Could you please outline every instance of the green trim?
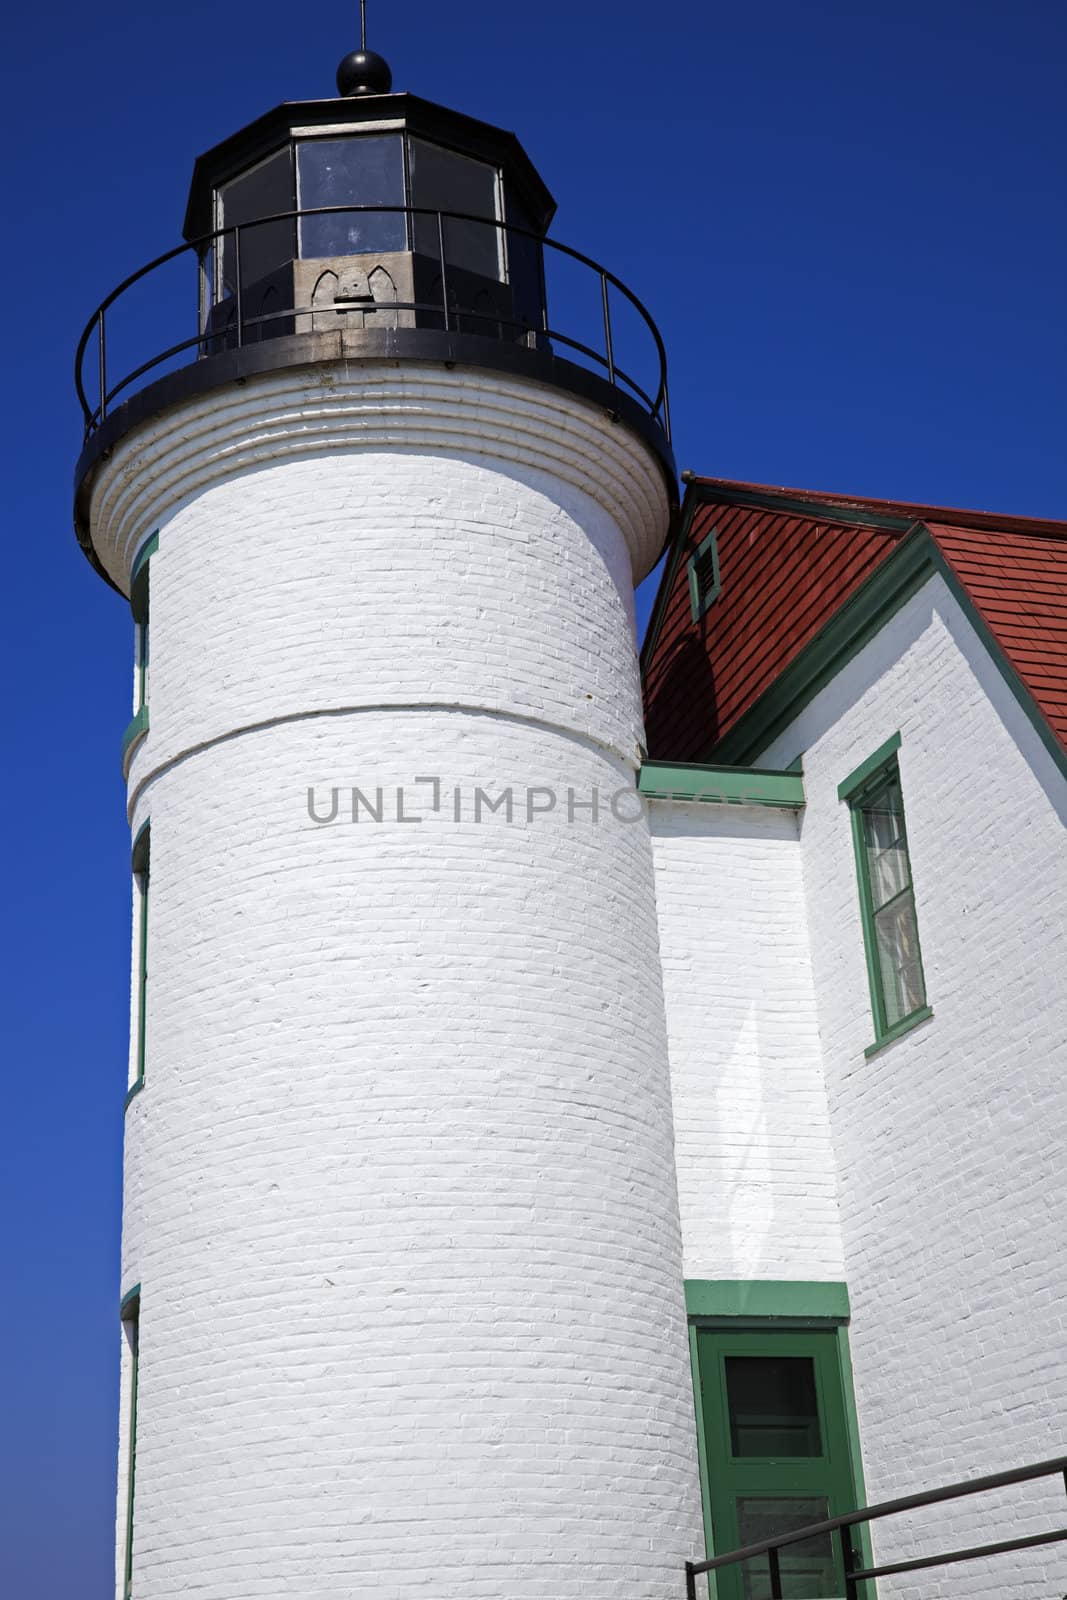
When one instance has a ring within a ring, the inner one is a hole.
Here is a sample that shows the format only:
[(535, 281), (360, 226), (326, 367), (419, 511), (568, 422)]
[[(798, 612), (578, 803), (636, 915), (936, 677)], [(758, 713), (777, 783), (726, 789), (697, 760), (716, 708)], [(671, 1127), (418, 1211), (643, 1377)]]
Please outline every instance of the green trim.
[(150, 862), (150, 849), (151, 823), (150, 819), (143, 823), (132, 842), (131, 851), (131, 871), (135, 874), (143, 873), (148, 871)]
[(148, 564), (158, 547), (159, 538), (158, 531), (150, 536), (137, 554), (131, 570), (130, 587), (130, 603), (135, 622), (142, 625), (147, 622), (148, 614), (149, 568)]
[[(868, 1057), (933, 1014), (928, 1004), (907, 833), (907, 825), (896, 753), (900, 746), (900, 735), (896, 734), (855, 769), (838, 789), (839, 798), (848, 800), (863, 940), (875, 1039), (865, 1052)], [(922, 985), (922, 1004), (906, 1016), (889, 1024), (886, 1003), (886, 984), (878, 949), (875, 908), (872, 893), (870, 869), (863, 827), (865, 802), (888, 782), (896, 784), (901, 796), (900, 833), (908, 869), (908, 883), (900, 890), (898, 898), (910, 895), (920, 978)]]
[(142, 825), (134, 841), (131, 853), (131, 870), (140, 881), (140, 894), (138, 906), (139, 926), (137, 978), (136, 1037), (136, 1077), (126, 1097), (126, 1105), (144, 1083), (146, 1063), (147, 1002), (148, 978), (148, 927), (150, 880), (150, 820)]
[(873, 572), (714, 747), (714, 757), (730, 764), (742, 764), (755, 758), (847, 664), (879, 630), (933, 574), (934, 539), (922, 525), (917, 523), (893, 552)]
[(141, 1294), (141, 1285), (139, 1281), (122, 1298), (120, 1302), (120, 1321), (130, 1320), (134, 1315), (138, 1314)]
[(798, 772), (789, 773), (758, 768), (666, 763), (657, 761), (644, 761), (638, 779), (639, 792), (651, 798), (721, 804), (760, 805), (792, 809), (804, 807), (805, 799), (802, 775)]
[(144, 1087), (144, 1078), (143, 1073), (134, 1082), (128, 1090), (124, 1100), (124, 1113), (132, 1101), (140, 1092)]
[[(688, 1333), (693, 1391), (699, 1475), (706, 1560), (714, 1556), (714, 1542), (711, 1518), (711, 1490), (699, 1364), (698, 1333), (696, 1323), (689, 1321)], [(707, 1574), (710, 1599), (715, 1598), (714, 1574)]]
[[(702, 618), (721, 591), (721, 581), (716, 528), (712, 528), (688, 560), (687, 567), (692, 621), (696, 623)], [(706, 587), (701, 582), (701, 564), (710, 553), (712, 567), (712, 583)]]
[(906, 1033), (934, 1016), (933, 1008), (925, 1003), (921, 1008), (889, 1028), (864, 1050), (865, 1057), (869, 1058), (875, 1055)]
[(147, 705), (142, 705), (128, 725), (124, 733), (122, 743), (122, 777), (127, 778), (133, 754), (149, 732), (149, 713)]
[(898, 731), (863, 762), (838, 786), (838, 801), (847, 800), (866, 783), (868, 779), (887, 763), (890, 757), (901, 747), (901, 735)]
[[(842, 1324), (836, 1331), (839, 1369), (843, 1394), (846, 1433), (851, 1467), (858, 1507), (868, 1505), (863, 1465), (848, 1329)], [(863, 1523), (854, 1528), (853, 1533), (858, 1535), (862, 1567), (873, 1567), (873, 1550), (869, 1523)], [(857, 1600), (875, 1600), (876, 1588), (874, 1580), (865, 1580), (857, 1585)]]
[(132, 1363), (130, 1409), (128, 1435), (129, 1445), (125, 1555), (124, 1597), (128, 1600), (132, 1590), (133, 1568), (134, 1506), (135, 1490), (139, 1372), (139, 1332), (140, 1298), (138, 1285), (138, 1297), (135, 1315), (127, 1318), (132, 1324), (130, 1339)]
[(1000, 673), (1003, 680), (1031, 724), (1060, 773), (1067, 779), (1067, 753), (1029, 689), (1012, 665), (946, 558), (931, 537), (934, 551), (933, 564)]
[(771, 490), (724, 488), (711, 485), (693, 485), (694, 490), (701, 489), (708, 499), (717, 503), (755, 507), (792, 516), (803, 516), (813, 521), (855, 526), (870, 526), (887, 530), (904, 532), (914, 524), (914, 515), (872, 512), (866, 505), (832, 504), (820, 499), (794, 498)]
[(691, 1317), (741, 1317), (763, 1319), (794, 1318), (815, 1318), (847, 1322), (850, 1314), (847, 1286), (842, 1282), (816, 1282), (784, 1280), (685, 1280), (686, 1313)]

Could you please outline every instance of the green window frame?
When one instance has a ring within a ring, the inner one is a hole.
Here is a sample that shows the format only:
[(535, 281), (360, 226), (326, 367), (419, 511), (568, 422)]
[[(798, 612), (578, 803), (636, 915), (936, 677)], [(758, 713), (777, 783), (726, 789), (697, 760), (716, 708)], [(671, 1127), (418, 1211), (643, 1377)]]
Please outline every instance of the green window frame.
[(839, 787), (837, 796), (849, 806), (867, 972), (876, 1039), (865, 1052), (869, 1056), (933, 1015), (926, 992), (898, 758), (901, 736), (897, 733), (869, 757)]
[[(865, 1503), (847, 1335), (848, 1295), (843, 1284), (689, 1282), (686, 1287), (708, 1556), (760, 1541), (782, 1531), (852, 1511)], [(781, 1552), (780, 1569), (785, 1599), (843, 1593), (845, 1584), (837, 1536)], [(714, 1573), (716, 1600), (769, 1600), (771, 1568), (765, 1558)], [(869, 1545), (865, 1528), (857, 1533), (855, 1557), (868, 1565)], [(860, 1584), (863, 1600), (873, 1600), (874, 1585)]]
[(129, 1353), (129, 1404), (127, 1434), (126, 1514), (123, 1593), (126, 1600), (131, 1596), (133, 1581), (134, 1506), (136, 1473), (139, 1358), (140, 1284), (125, 1296), (120, 1307), (120, 1317)]
[(152, 534), (142, 547), (135, 559), (131, 573), (130, 602), (135, 628), (135, 716), (146, 710), (148, 701), (150, 562), (158, 547), (158, 532)]
[(135, 884), (137, 925), (137, 952), (135, 978), (135, 1030), (134, 1074), (127, 1097), (127, 1102), (142, 1088), (145, 1080), (148, 982), (148, 942), (150, 863), (150, 822), (146, 822), (138, 832), (131, 853), (131, 868)]
[(687, 567), (692, 619), (696, 623), (702, 618), (721, 591), (721, 582), (717, 536), (717, 530), (712, 528), (689, 559)]

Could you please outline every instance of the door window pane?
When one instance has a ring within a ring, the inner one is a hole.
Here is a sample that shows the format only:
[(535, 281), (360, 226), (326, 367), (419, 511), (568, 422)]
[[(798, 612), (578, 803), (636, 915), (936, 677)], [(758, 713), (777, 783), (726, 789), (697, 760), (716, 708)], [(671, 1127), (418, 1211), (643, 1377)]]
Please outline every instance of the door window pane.
[[(739, 1546), (760, 1543), (781, 1534), (829, 1519), (828, 1499), (816, 1496), (792, 1497), (744, 1496), (736, 1499)], [(831, 1600), (840, 1593), (830, 1533), (784, 1547), (778, 1554), (783, 1600)], [(771, 1600), (770, 1570), (767, 1558), (763, 1557), (742, 1564), (742, 1592), (745, 1600)]]
[(808, 1357), (731, 1356), (724, 1358), (732, 1455), (736, 1457), (819, 1457), (822, 1452), (814, 1363)]
[[(415, 138), (409, 140), (413, 206), (496, 220), (498, 216), (498, 172), (494, 167)], [(494, 226), (446, 219), (444, 225), (446, 264), (489, 278), (501, 280), (503, 255), (500, 229)], [(436, 217), (415, 218), (415, 250), (434, 257), (440, 255)]]
[[(293, 210), (291, 150), (287, 147), (219, 188), (217, 192), (218, 228), (229, 228)], [(240, 247), (242, 288), (255, 284), (294, 258), (294, 222), (290, 219), (242, 228)], [(233, 235), (225, 235), (220, 241), (220, 292), (222, 296), (233, 295), (236, 286), (235, 247)]]
[[(329, 206), (404, 206), (403, 146), (400, 135), (360, 135), (337, 139), (315, 139), (302, 142), (296, 151), (300, 210)], [(343, 212), (300, 219), (300, 253), (303, 258), (335, 257), (354, 254), (405, 251), (407, 247), (407, 221), (403, 212)]]

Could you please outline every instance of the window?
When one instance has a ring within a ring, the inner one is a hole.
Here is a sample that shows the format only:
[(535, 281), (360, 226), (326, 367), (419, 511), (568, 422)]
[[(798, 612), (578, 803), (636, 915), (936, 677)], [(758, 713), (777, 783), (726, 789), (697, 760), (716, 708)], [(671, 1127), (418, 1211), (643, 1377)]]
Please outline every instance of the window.
[[(840, 1347), (844, 1329), (759, 1325), (700, 1325), (694, 1327), (700, 1397), (699, 1405), (714, 1550), (718, 1555), (857, 1508)], [(782, 1593), (786, 1600), (843, 1594), (844, 1578), (837, 1538), (827, 1535), (785, 1547), (779, 1555)], [(716, 1573), (718, 1600), (768, 1600), (772, 1590), (768, 1560), (765, 1556)]]
[(692, 617), (694, 622), (699, 621), (719, 594), (721, 587), (716, 529), (711, 529), (687, 564)]
[(158, 546), (158, 534), (153, 534), (144, 545), (135, 560), (131, 575), (131, 588), (130, 601), (135, 627), (135, 669), (134, 714), (138, 714), (146, 709), (148, 701), (149, 655), (149, 579), (150, 561)]
[(897, 754), (901, 739), (898, 733), (839, 786), (839, 795), (850, 807), (862, 922), (876, 1040), (869, 1053), (931, 1015), (926, 999)]
[[(305, 140), (297, 146), (298, 205), (302, 209), (333, 206), (405, 206), (404, 150), (400, 134)], [(305, 258), (333, 257), (368, 252), (398, 252), (407, 250), (407, 217), (401, 212), (342, 212), (300, 219), (300, 255)]]
[(134, 1509), (137, 1430), (140, 1290), (138, 1286), (124, 1298), (120, 1312), (125, 1343), (124, 1362), (126, 1373), (126, 1404), (127, 1414), (125, 1434), (126, 1452), (125, 1470), (126, 1478), (126, 1514), (123, 1593), (128, 1599), (132, 1591), (133, 1565)]
[(135, 887), (135, 939), (136, 957), (133, 1000), (134, 1034), (130, 1074), (130, 1096), (143, 1086), (145, 1076), (148, 967), (149, 862), (150, 852), (150, 825), (146, 823), (139, 832), (134, 843), (131, 861)]
[[(260, 223), (263, 218), (279, 217), (294, 210), (291, 148), (287, 146), (217, 188), (216, 194), (216, 229), (233, 229), (236, 225), (259, 224), (255, 226), (241, 226), (239, 253), (241, 285), (243, 290), (264, 280), (293, 259), (295, 226), (292, 218)], [(221, 300), (236, 293), (238, 250), (232, 231), (219, 240), (217, 246), (218, 266), (217, 299)]]
[[(410, 144), (412, 206), (495, 220), (500, 216), (499, 172), (492, 166), (412, 137)], [(502, 229), (483, 223), (445, 218), (443, 227), (446, 264), (488, 279), (504, 280)], [(436, 216), (415, 217), (414, 228), (414, 249), (437, 260), (440, 250)]]

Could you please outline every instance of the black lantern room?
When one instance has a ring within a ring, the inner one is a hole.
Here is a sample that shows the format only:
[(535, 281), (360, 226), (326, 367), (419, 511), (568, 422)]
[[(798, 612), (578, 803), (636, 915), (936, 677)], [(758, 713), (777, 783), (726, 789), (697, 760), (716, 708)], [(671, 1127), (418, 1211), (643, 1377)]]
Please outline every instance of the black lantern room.
[(345, 60), (337, 76), (344, 98), (281, 105), (200, 157), (195, 165), (183, 233), (201, 256), (201, 327), (206, 355), (242, 343), (309, 332), (427, 328), (535, 344), (545, 324), (541, 241), (555, 211), (554, 201), (515, 136), (407, 93), (376, 92), (391, 82), (385, 62), (362, 53)]

